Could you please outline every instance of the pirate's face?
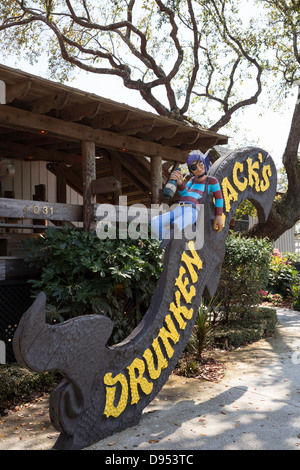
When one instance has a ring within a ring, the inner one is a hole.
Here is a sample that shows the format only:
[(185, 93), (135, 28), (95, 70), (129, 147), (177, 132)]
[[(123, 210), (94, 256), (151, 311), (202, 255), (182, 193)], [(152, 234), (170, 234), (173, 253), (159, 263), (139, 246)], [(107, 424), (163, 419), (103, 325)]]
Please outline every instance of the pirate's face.
[(189, 166), (189, 169), (195, 177), (200, 177), (204, 175), (205, 173), (205, 166), (203, 161), (199, 160), (198, 161), (194, 163)]

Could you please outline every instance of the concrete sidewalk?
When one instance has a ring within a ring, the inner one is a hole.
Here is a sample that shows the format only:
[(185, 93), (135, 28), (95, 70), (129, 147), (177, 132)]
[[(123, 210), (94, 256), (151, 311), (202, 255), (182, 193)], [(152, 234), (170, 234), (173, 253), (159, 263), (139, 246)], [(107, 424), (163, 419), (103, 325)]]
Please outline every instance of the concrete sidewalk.
[(171, 377), (160, 393), (146, 409), (139, 425), (121, 432), (92, 445), (88, 449), (107, 450), (178, 450), (296, 450), (300, 449), (300, 312), (278, 309), (279, 324), (275, 336), (228, 353), (224, 353), (224, 360), (227, 364), (227, 371), (223, 380), (219, 383), (210, 383), (193, 379), (186, 379), (176, 376)]
[[(279, 323), (275, 336), (238, 349), (230, 352), (224, 352), (222, 357), (227, 366), (225, 377), (218, 383), (214, 383), (172, 375), (159, 394), (145, 410), (139, 424), (89, 446), (87, 450), (104, 450), (108, 451), (127, 450), (174, 450), (178, 451), (191, 450), (300, 450), (300, 313), (278, 308)], [(52, 427), (49, 420), (47, 399), (43, 399), (25, 408), (0, 419), (0, 450), (39, 449), (51, 449), (58, 434)]]

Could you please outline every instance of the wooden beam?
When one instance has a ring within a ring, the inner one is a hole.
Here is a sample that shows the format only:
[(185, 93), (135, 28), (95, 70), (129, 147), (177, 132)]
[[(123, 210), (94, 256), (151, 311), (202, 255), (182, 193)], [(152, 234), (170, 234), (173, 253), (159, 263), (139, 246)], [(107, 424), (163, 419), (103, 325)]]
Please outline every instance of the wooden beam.
[(149, 173), (145, 168), (140, 162), (138, 159), (133, 156), (130, 157), (132, 158), (123, 158), (122, 154), (118, 153), (118, 157), (122, 166), (125, 168), (138, 180), (150, 191), (151, 189), (151, 182)]
[(87, 118), (91, 118), (95, 117), (100, 109), (101, 105), (101, 103), (97, 102), (91, 102), (86, 104), (78, 105), (74, 106), (63, 109), (60, 113), (60, 117), (65, 121), (78, 121), (86, 117)]
[(123, 135), (132, 135), (136, 134), (140, 132), (147, 134), (152, 130), (156, 122), (154, 119), (146, 119), (144, 120), (130, 121), (126, 124), (122, 126), (119, 127), (119, 131), (117, 132)]
[[(65, 165), (64, 166), (60, 165), (60, 172), (65, 176), (67, 184), (79, 194), (83, 197), (83, 184), (82, 177), (77, 174), (72, 168)], [(50, 172), (56, 176), (57, 172), (55, 163), (48, 163), (47, 168)], [(97, 196), (97, 202), (107, 203), (111, 203), (110, 202), (105, 196), (101, 195)]]
[(109, 149), (115, 149), (136, 155), (160, 156), (165, 160), (177, 161), (183, 163), (187, 160), (188, 151), (183, 151), (179, 149), (168, 146), (164, 146), (153, 142), (144, 142), (137, 138), (129, 136), (122, 136), (115, 133), (103, 130), (96, 130), (82, 124), (67, 122), (51, 117), (43, 115), (34, 115), (33, 113), (5, 105), (0, 105), (0, 125), (17, 129), (21, 129), (31, 131), (44, 130), (56, 136), (62, 136), (69, 140), (83, 141), (82, 140), (94, 142), (100, 146)]
[[(22, 224), (4, 223), (0, 222), (0, 228), (4, 228), (23, 229), (33, 229), (33, 233), (40, 233), (44, 232), (47, 227), (47, 225), (43, 224)], [(55, 228), (63, 228), (63, 225), (58, 225), (60, 226), (55, 225)], [(53, 225), (50, 226), (53, 227)]]
[(98, 178), (92, 181), (91, 184), (92, 193), (95, 194), (101, 194), (112, 193), (119, 190), (121, 186), (121, 183), (113, 176), (105, 176), (107, 177)]
[(0, 217), (23, 219), (61, 220), (67, 220), (73, 222), (83, 221), (83, 213), (82, 206), (70, 204), (52, 203), (42, 201), (24, 200), (5, 198), (0, 198)]
[(96, 202), (96, 198), (92, 191), (92, 181), (96, 179), (96, 168), (95, 159), (96, 155), (95, 148), (95, 142), (82, 141), (82, 161), (83, 183), (83, 219), (84, 230), (88, 232), (94, 232), (96, 227), (94, 220), (94, 205)]
[(8, 256), (10, 257), (1, 256), (0, 263), (0, 280), (6, 280), (11, 279), (13, 280), (27, 278), (33, 278), (40, 275), (41, 271), (37, 268), (32, 266), (29, 267), (28, 263), (24, 262), (24, 260), (20, 257), (16, 257)]
[(154, 204), (158, 204), (161, 202), (162, 182), (162, 158), (160, 157), (152, 157), (151, 160), (151, 203)]
[(115, 178), (120, 184), (118, 189), (115, 190), (112, 197), (113, 197), (113, 204), (118, 204), (119, 198), (119, 197), (122, 193), (122, 167), (120, 161), (116, 155), (115, 156), (115, 152), (111, 152), (110, 156), (111, 164), (111, 168), (112, 174)]
[(63, 108), (66, 104), (68, 99), (69, 94), (65, 92), (63, 93), (59, 93), (47, 96), (43, 96), (43, 97), (36, 100), (31, 104), (31, 111), (34, 113), (45, 113), (51, 110), (52, 109), (59, 110)]
[[(204, 152), (208, 149), (214, 147), (218, 142), (219, 140), (219, 144), (226, 143), (227, 143), (227, 139), (223, 141), (220, 141), (220, 139), (215, 137), (211, 137), (203, 138), (203, 137), (196, 140), (193, 145), (195, 149), (198, 149)], [(187, 145), (183, 144), (182, 143), (181, 148), (187, 148)]]
[(13, 101), (18, 98), (19, 99), (21, 99), (25, 97), (29, 91), (31, 87), (32, 83), (32, 81), (28, 80), (26, 80), (13, 85), (7, 85), (6, 90), (6, 103), (9, 103)]
[(124, 176), (125, 177), (129, 179), (138, 190), (142, 192), (148, 197), (149, 197), (150, 189), (147, 187), (135, 176), (126, 168), (122, 166), (122, 173)]
[(103, 113), (103, 115), (99, 114), (96, 118), (92, 119), (91, 124), (93, 128), (106, 129), (116, 126), (120, 126), (125, 124), (127, 121), (129, 117), (129, 112), (127, 111), (118, 111), (120, 112), (110, 113)]
[(196, 131), (191, 131), (188, 133), (178, 132), (174, 137), (170, 138), (168, 138), (160, 139), (160, 143), (164, 145), (172, 145), (176, 146), (185, 144), (189, 146), (193, 145), (198, 139), (199, 135), (198, 131), (194, 130)]
[[(101, 151), (104, 156), (111, 162), (112, 162), (112, 154), (115, 159), (119, 163), (121, 167), (121, 171), (122, 175), (130, 180), (136, 188), (142, 192), (148, 197), (149, 195), (150, 190), (149, 186), (149, 182), (147, 179), (147, 186), (145, 186), (141, 180), (136, 176), (132, 173), (130, 166), (130, 165), (125, 166), (125, 160), (123, 159), (123, 155), (121, 155), (117, 152), (109, 152), (103, 149)], [(113, 199), (116, 199), (116, 203), (117, 205), (119, 200), (117, 196)], [(143, 172), (139, 171), (139, 174), (143, 174)], [(150, 166), (149, 168), (149, 174), (150, 172)], [(123, 162), (124, 164), (121, 163)]]
[(32, 158), (33, 160), (52, 161), (63, 162), (71, 164), (81, 163), (81, 155), (56, 151), (48, 150), (38, 147), (33, 147), (25, 145), (4, 141), (0, 141), (0, 150), (7, 152), (8, 155), (12, 155), (16, 158)]
[[(60, 164), (59, 167), (59, 171), (64, 177), (65, 178), (68, 185), (82, 196), (83, 190), (82, 182), (82, 178), (74, 172), (72, 168), (62, 164)], [(55, 163), (48, 163), (46, 166), (49, 171), (56, 176), (57, 176), (57, 164)]]
[(159, 140), (164, 138), (168, 139), (172, 139), (178, 133), (179, 127), (180, 126), (174, 126), (154, 127), (151, 132), (146, 134), (147, 135), (144, 136), (150, 140)]

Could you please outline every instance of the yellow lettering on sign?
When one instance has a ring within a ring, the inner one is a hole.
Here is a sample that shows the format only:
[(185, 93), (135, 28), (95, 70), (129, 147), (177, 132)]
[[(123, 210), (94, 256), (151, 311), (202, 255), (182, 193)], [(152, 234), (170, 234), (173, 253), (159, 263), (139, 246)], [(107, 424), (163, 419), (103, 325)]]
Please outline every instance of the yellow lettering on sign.
[(190, 274), (192, 282), (196, 283), (198, 279), (198, 275), (194, 268), (195, 265), (198, 269), (202, 269), (202, 262), (196, 251), (194, 247), (194, 242), (190, 241), (188, 245), (189, 248), (192, 254), (192, 258), (184, 251), (181, 259), (186, 265)]
[(175, 294), (175, 302), (170, 303), (170, 310), (174, 315), (177, 321), (180, 328), (180, 329), (184, 329), (186, 327), (186, 323), (183, 319), (182, 316), (187, 319), (191, 319), (193, 314), (193, 308), (189, 309), (185, 306), (181, 305), (180, 301), (181, 297), (180, 291), (176, 291)]
[(244, 177), (243, 182), (238, 179), (237, 172), (238, 171), (242, 172), (244, 168), (244, 167), (243, 163), (241, 163), (237, 161), (238, 162), (235, 162), (233, 169), (233, 181), (239, 191), (243, 192), (246, 188), (248, 184), (248, 182), (247, 178)]
[[(269, 188), (270, 184), (269, 178), (272, 176), (271, 165), (263, 165), (263, 158), (262, 153), (258, 153), (255, 159), (248, 157), (246, 161), (246, 165), (242, 162), (235, 162), (232, 174), (232, 184), (227, 177), (224, 178), (221, 184), (225, 206), (225, 212), (229, 212), (231, 208), (231, 201), (238, 201), (238, 193), (245, 191), (248, 186), (255, 189), (258, 192), (262, 191), (263, 192)], [(248, 175), (241, 178), (242, 174), (247, 169)]]
[(147, 365), (149, 373), (151, 379), (155, 380), (156, 379), (160, 376), (161, 372), (161, 370), (167, 367), (168, 363), (166, 359), (163, 355), (159, 342), (157, 338), (155, 338), (152, 344), (153, 349), (154, 349), (157, 360), (156, 363), (157, 363), (156, 368), (154, 362), (154, 357), (152, 352), (149, 348), (144, 352), (143, 357), (145, 358)]
[[(135, 358), (133, 362), (127, 368), (129, 372), (130, 382), (131, 400), (131, 404), (134, 404), (138, 402), (140, 398), (138, 388), (138, 384), (142, 390), (146, 395), (150, 394), (153, 388), (153, 383), (148, 381), (144, 376), (145, 368), (145, 364), (143, 360)], [(136, 375), (136, 371), (139, 373)]]
[[(106, 401), (104, 413), (107, 417), (112, 416), (117, 417), (123, 412), (126, 407), (128, 399), (128, 385), (126, 377), (121, 373), (120, 373), (113, 378), (111, 373), (107, 373), (104, 377), (104, 383), (109, 387), (106, 387)], [(116, 384), (119, 382), (121, 386), (121, 394), (117, 406), (114, 405), (116, 394)]]
[[(107, 373), (104, 377), (104, 383), (106, 386), (106, 401), (104, 413), (107, 417), (117, 417), (124, 411), (130, 400), (129, 395), (130, 390), (131, 404), (136, 404), (141, 399), (140, 394), (149, 395), (153, 389), (153, 381), (160, 377), (162, 370), (168, 368), (168, 361), (174, 354), (174, 350), (173, 346), (179, 341), (180, 335), (175, 325), (177, 321), (180, 330), (184, 330), (187, 324), (186, 320), (192, 319), (193, 315), (193, 308), (189, 308), (183, 303), (190, 303), (192, 298), (196, 295), (196, 289), (192, 284), (198, 281), (198, 276), (197, 271), (202, 268), (202, 262), (195, 249), (193, 241), (188, 243), (189, 253), (183, 252), (181, 260), (185, 265), (187, 270), (181, 265), (179, 269), (179, 274), (175, 284), (178, 288), (175, 292), (175, 299), (170, 305), (169, 309), (172, 314), (167, 314), (164, 320), (164, 324), (159, 331), (158, 335), (153, 341), (150, 347), (145, 350), (142, 358), (135, 358), (127, 368), (125, 376), (125, 371), (113, 377), (111, 373)], [(187, 274), (189, 274), (191, 281), (189, 279)]]
[(231, 205), (230, 201), (234, 200), (235, 201), (239, 200), (238, 199), (238, 194), (229, 181), (227, 177), (225, 177), (222, 181), (222, 188), (223, 196), (225, 204), (225, 208), (226, 212), (229, 212)]
[(170, 358), (174, 355), (174, 350), (171, 346), (169, 340), (171, 339), (175, 345), (179, 340), (179, 335), (177, 331), (170, 315), (167, 315), (165, 319), (169, 329), (169, 331), (163, 326), (160, 330), (158, 337), (162, 339), (164, 345), (168, 356)]
[(259, 163), (258, 161), (254, 161), (250, 158), (247, 158), (248, 170), (248, 174), (249, 186), (253, 187), (255, 183), (255, 190), (259, 192), (260, 191), (259, 176), (256, 172), (255, 170), (259, 169)]
[(187, 290), (187, 285), (189, 284), (189, 280), (186, 275), (183, 282), (183, 277), (186, 273), (186, 272), (185, 268), (181, 266), (179, 270), (179, 275), (177, 279), (176, 280), (175, 285), (178, 286), (178, 287), (184, 298), (187, 303), (191, 303), (192, 298), (195, 296), (196, 292), (195, 287), (191, 286), (189, 290)]
[(270, 184), (269, 177), (273, 176), (272, 175), (271, 166), (269, 165), (265, 165), (262, 170), (262, 173), (263, 181), (261, 181), (260, 187), (261, 191), (265, 191), (269, 188)]

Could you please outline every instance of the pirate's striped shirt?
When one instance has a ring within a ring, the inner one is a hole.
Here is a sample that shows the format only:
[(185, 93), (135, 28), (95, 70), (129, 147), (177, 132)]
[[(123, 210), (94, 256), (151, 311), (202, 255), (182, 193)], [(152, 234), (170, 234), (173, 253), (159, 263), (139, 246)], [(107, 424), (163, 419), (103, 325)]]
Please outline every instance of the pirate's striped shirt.
[[(204, 194), (205, 188), (205, 181), (202, 183), (195, 182), (195, 178), (191, 178), (186, 184), (184, 183), (177, 188), (179, 193), (181, 197), (179, 202), (187, 202), (192, 203), (198, 205), (201, 203), (201, 199)], [(209, 181), (207, 189), (208, 193), (212, 192), (215, 200), (215, 215), (222, 215), (223, 209), (223, 198), (221, 189), (219, 183), (217, 179), (211, 176), (209, 177)]]

